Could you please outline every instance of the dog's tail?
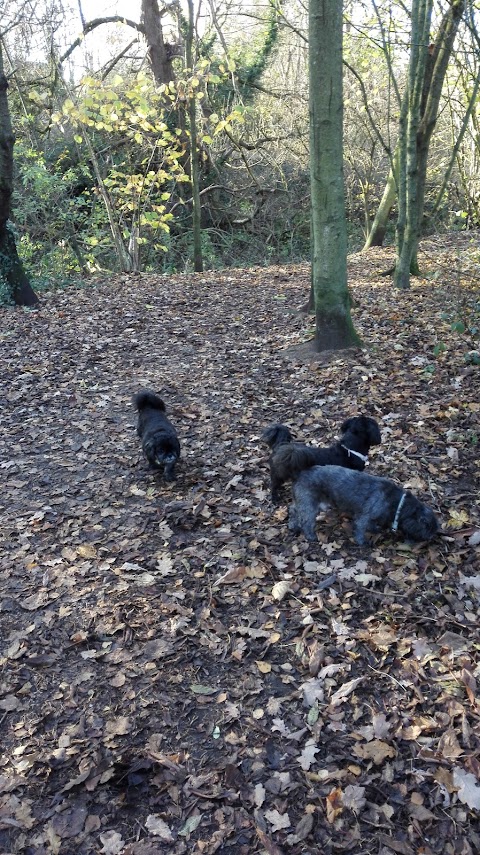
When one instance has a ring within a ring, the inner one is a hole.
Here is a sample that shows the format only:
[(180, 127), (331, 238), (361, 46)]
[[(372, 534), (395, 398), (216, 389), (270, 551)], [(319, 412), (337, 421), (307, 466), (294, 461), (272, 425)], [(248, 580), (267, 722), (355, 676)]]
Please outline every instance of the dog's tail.
[(262, 436), (263, 441), (272, 449), (274, 449), (282, 445), (288, 444), (293, 442), (293, 437), (288, 427), (282, 424), (276, 424), (263, 431)]
[(323, 465), (327, 462), (325, 458), (325, 451), (326, 450), (295, 443), (286, 444), (276, 450), (273, 458), (275, 469), (284, 473), (284, 477), (289, 479), (295, 481), (301, 472), (314, 466)]
[(147, 390), (143, 390), (134, 396), (134, 404), (137, 410), (140, 411), (146, 408), (155, 409), (165, 413), (166, 408), (164, 402), (157, 394)]

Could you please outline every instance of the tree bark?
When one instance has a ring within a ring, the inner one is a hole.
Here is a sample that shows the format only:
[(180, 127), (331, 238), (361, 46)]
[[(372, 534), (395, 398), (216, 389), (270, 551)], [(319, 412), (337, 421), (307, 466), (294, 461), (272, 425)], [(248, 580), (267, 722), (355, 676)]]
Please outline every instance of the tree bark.
[[(460, 22), (465, 11), (466, 0), (452, 0), (451, 4), (443, 16), (438, 33), (433, 44), (429, 44), (429, 33), (427, 37), (428, 51), (425, 58), (421, 105), (421, 117), (418, 124), (417, 185), (418, 220), (421, 227), (423, 217), (426, 175), (430, 142), (436, 124), (440, 99), (447, 68)], [(372, 246), (382, 245), (390, 212), (395, 202), (397, 188), (399, 147), (401, 143), (401, 129), (395, 153), (396, 174), (390, 170), (383, 196), (366, 242), (363, 249), (366, 250)], [(419, 269), (416, 259), (418, 244), (418, 236), (412, 251), (411, 270)], [(415, 47), (412, 36), (412, 50)]]
[(430, 142), (437, 120), (439, 106), (445, 77), (449, 61), (460, 22), (465, 10), (465, 0), (454, 0), (442, 20), (439, 32), (433, 46), (429, 52), (421, 112), (421, 118), (417, 134), (417, 206), (418, 230), (414, 242), (410, 267), (412, 273), (418, 272), (418, 262), (417, 257), (419, 240), (422, 227), (424, 209), (426, 178)]
[(366, 251), (373, 246), (383, 246), (386, 231), (389, 217), (397, 196), (399, 151), (397, 146), (394, 155), (394, 166), (390, 169), (383, 195), (366, 241), (362, 251)]
[(11, 202), (13, 187), (13, 157), (14, 137), (9, 109), (7, 93), (8, 83), (4, 73), (2, 47), (0, 41), (0, 284), (5, 292), (5, 297), (13, 300), (17, 305), (33, 307), (39, 304), (39, 299), (32, 287), (17, 252), (14, 234), (8, 222), (11, 214)]
[(406, 134), (400, 136), (399, 169), (399, 208), (396, 239), (396, 259), (394, 281), (396, 287), (405, 290), (410, 287), (410, 271), (414, 252), (419, 240), (420, 218), (419, 205), (423, 198), (419, 185), (419, 155), (417, 137), (419, 131), (422, 97), (428, 51), (433, 0), (413, 0), (412, 11), (411, 54), (410, 52), (406, 128)]
[[(203, 272), (203, 266), (201, 220), (200, 177), (199, 165), (196, 102), (195, 91), (193, 87), (189, 97), (188, 110), (190, 133), (190, 156), (192, 196), (193, 259), (195, 272)], [(186, 55), (187, 73), (193, 74), (193, 45), (195, 21), (194, 16), (193, 0), (187, 0), (188, 10), (188, 28), (186, 42)]]
[(309, 0), (309, 95), (310, 117), (310, 167), (313, 245), (312, 250), (312, 276), (315, 301), (316, 326), (315, 349), (319, 351), (357, 346), (362, 343), (355, 331), (350, 314), (350, 299), (347, 282), (347, 237), (343, 169), (343, 108), (342, 51), (343, 3), (339, 0)]
[(161, 20), (162, 16), (158, 4), (157, 0), (142, 0), (141, 5), (141, 21), (142, 27), (148, 47), (148, 53), (154, 77), (155, 83), (159, 86), (163, 84), (167, 84), (174, 79), (174, 75), (172, 63), (172, 56), (164, 40)]

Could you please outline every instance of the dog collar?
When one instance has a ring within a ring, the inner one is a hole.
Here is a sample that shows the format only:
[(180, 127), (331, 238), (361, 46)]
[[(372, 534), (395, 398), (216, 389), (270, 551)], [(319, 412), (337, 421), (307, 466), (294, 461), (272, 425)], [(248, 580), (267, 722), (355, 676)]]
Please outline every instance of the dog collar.
[(406, 497), (406, 493), (402, 493), (401, 497), (398, 504), (395, 515), (391, 530), (392, 532), (396, 532), (398, 528), (399, 521), (401, 510), (405, 501)]
[(353, 455), (361, 459), (364, 463), (368, 463), (368, 456), (348, 448), (348, 447), (342, 444), (341, 445), (342, 448), (347, 451), (348, 456)]

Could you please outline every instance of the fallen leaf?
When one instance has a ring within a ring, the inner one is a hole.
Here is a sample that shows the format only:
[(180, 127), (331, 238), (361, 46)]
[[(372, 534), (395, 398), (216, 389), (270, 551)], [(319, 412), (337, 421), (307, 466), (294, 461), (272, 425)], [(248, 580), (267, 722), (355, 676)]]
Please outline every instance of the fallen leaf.
[(326, 796), (326, 818), (331, 825), (335, 820), (343, 811), (342, 792), (341, 788), (335, 788)]
[(291, 823), (287, 812), (281, 814), (278, 810), (274, 809), (265, 812), (265, 817), (269, 822), (272, 826), (272, 831), (276, 832), (286, 828), (289, 828)]
[(95, 549), (90, 543), (85, 545), (81, 545), (77, 547), (77, 554), (82, 557), (91, 559), (96, 557), (97, 554)]
[(125, 842), (122, 838), (121, 834), (113, 830), (110, 830), (100, 834), (100, 840), (104, 847), (100, 851), (101, 855), (121, 855), (122, 852), (125, 846)]
[(1, 699), (0, 700), (0, 709), (7, 711), (12, 711), (20, 707), (20, 700), (16, 696), (12, 695), (8, 695)]
[(480, 787), (477, 779), (471, 772), (466, 772), (460, 767), (453, 767), (453, 785), (457, 788), (459, 800), (473, 810), (480, 810)]
[(272, 588), (272, 595), (273, 599), (279, 602), (282, 601), (285, 596), (288, 592), (292, 590), (292, 583), (287, 580), (281, 580), (274, 584)]
[(342, 800), (344, 807), (348, 808), (358, 814), (362, 810), (366, 803), (365, 791), (365, 787), (353, 785), (348, 785), (345, 789), (342, 796)]
[(304, 814), (297, 824), (294, 833), (288, 836), (287, 841), (290, 845), (300, 842), (306, 839), (313, 829), (314, 819), (313, 814), (311, 812)]
[(330, 706), (336, 706), (343, 702), (355, 689), (365, 678), (364, 677), (360, 677), (351, 680), (344, 684), (331, 696), (330, 701)]
[(120, 717), (107, 721), (106, 726), (106, 732), (112, 735), (124, 735), (130, 732), (131, 725), (129, 717), (125, 716), (120, 716)]
[(468, 514), (465, 510), (459, 511), (452, 509), (449, 516), (447, 524), (450, 528), (457, 529), (461, 529), (471, 521)]
[(324, 698), (324, 684), (323, 680), (316, 678), (312, 678), (300, 685), (299, 689), (303, 695), (303, 705), (310, 709), (317, 701), (323, 702)]
[(243, 581), (245, 579), (247, 572), (246, 566), (236, 566), (228, 570), (220, 577), (213, 583), (213, 587), (217, 586), (221, 584), (232, 584)]
[(390, 745), (380, 740), (377, 739), (365, 744), (356, 744), (353, 748), (353, 753), (360, 758), (366, 760), (370, 760), (377, 765), (381, 764), (388, 757), (394, 757), (396, 754), (395, 749)]
[(196, 830), (202, 820), (203, 814), (192, 814), (187, 820), (179, 831), (178, 834), (181, 836), (188, 837), (192, 832)]
[(267, 855), (284, 855), (283, 850), (278, 847), (258, 825), (255, 827), (255, 831)]
[(299, 758), (299, 763), (301, 767), (304, 771), (308, 771), (313, 763), (315, 762), (315, 755), (318, 753), (319, 749), (314, 743), (307, 743), (302, 752)]
[(149, 832), (154, 836), (159, 837), (162, 841), (169, 842), (173, 842), (174, 839), (171, 831), (167, 824), (158, 815), (152, 814), (146, 818), (145, 825)]
[(453, 729), (448, 729), (440, 738), (438, 744), (438, 751), (445, 759), (454, 760), (462, 754), (464, 753), (463, 750), (459, 744), (456, 733)]
[(190, 689), (194, 694), (204, 695), (207, 696), (215, 694), (218, 692), (218, 689), (200, 684), (191, 684)]
[(470, 587), (476, 590), (480, 590), (480, 575), (470, 576), (472, 577), (467, 577), (460, 573), (459, 576), (459, 581), (462, 586), (468, 588)]
[(264, 786), (260, 783), (257, 783), (254, 789), (254, 802), (257, 808), (261, 808), (265, 800), (266, 792)]

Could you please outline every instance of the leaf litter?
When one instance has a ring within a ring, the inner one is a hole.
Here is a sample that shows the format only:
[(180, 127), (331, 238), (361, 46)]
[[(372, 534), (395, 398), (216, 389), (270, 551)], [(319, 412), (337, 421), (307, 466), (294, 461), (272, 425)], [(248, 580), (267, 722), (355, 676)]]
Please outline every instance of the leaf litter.
[[(83, 289), (46, 294), (39, 311), (1, 310), (0, 325), (4, 370), (1, 448), (0, 677), (0, 852), (140, 855), (229, 852), (233, 853), (382, 852), (464, 855), (480, 851), (479, 667), (479, 369), (464, 357), (477, 348), (470, 320), (478, 311), (477, 269), (467, 234), (422, 243), (424, 278), (414, 279), (409, 294), (396, 293), (380, 274), (391, 262), (391, 250), (379, 250), (349, 258), (355, 324), (369, 349), (300, 359), (297, 348), (312, 334), (312, 318), (291, 311), (305, 301), (310, 279), (306, 265), (179, 276), (109, 277)], [(329, 512), (318, 521), (319, 547), (287, 533), (285, 507), (270, 506), (266, 450), (259, 440), (265, 426), (282, 420), (305, 442), (330, 444), (344, 418), (362, 412), (377, 418), (383, 441), (371, 456), (369, 471), (408, 485), (440, 514), (444, 532), (432, 544), (409, 546), (382, 533), (369, 548), (353, 546), (349, 521)], [(183, 445), (177, 480), (167, 484), (148, 468), (140, 453), (131, 396), (142, 385), (162, 393)], [(462, 319), (465, 333), (451, 328)]]

